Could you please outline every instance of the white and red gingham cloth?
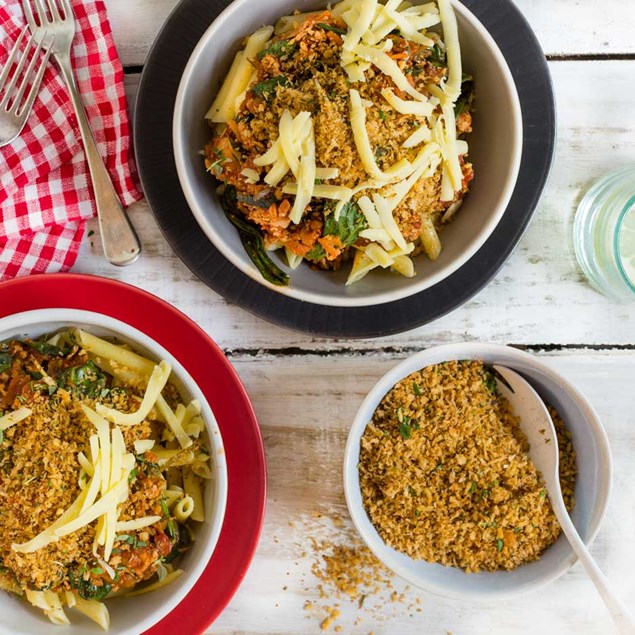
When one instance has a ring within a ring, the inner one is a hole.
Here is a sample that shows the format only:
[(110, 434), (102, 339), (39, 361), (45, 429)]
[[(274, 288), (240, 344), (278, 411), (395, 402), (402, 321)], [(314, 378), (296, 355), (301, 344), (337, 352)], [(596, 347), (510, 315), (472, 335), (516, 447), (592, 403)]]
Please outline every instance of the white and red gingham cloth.
[[(77, 122), (66, 86), (52, 57), (26, 128), (17, 140), (0, 149), (0, 280), (37, 273), (69, 270), (75, 262), (87, 220), (96, 214), (92, 187)], [(104, 5), (101, 0), (72, 0), (77, 26), (72, 58), (75, 74), (93, 132), (122, 204), (126, 207), (141, 197), (132, 155), (130, 129), (124, 86), (123, 70), (114, 44)], [(1, 0), (0, 5), (0, 68), (4, 64), (13, 45), (26, 24), (20, 0)]]

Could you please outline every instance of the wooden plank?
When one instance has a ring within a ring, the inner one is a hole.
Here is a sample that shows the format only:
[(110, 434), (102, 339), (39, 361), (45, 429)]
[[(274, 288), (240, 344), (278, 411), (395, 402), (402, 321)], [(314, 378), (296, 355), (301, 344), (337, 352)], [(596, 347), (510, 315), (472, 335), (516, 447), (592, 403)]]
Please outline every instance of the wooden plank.
[[(319, 557), (311, 548), (310, 538), (350, 542), (354, 534), (347, 523), (337, 529), (325, 519), (314, 519), (314, 512), (346, 516), (341, 479), (341, 467), (348, 428), (361, 401), (371, 386), (403, 356), (379, 353), (374, 355), (327, 358), (314, 355), (283, 358), (263, 357), (239, 357), (232, 359), (252, 398), (262, 428), (268, 463), (269, 494), (265, 528), (254, 562), (238, 594), (212, 629), (218, 635), (234, 633), (300, 634), (319, 633), (318, 622), (325, 611), (303, 612), (304, 601), (334, 605), (334, 601), (318, 600), (317, 581), (309, 571)], [(471, 605), (413, 590), (407, 591), (407, 602), (395, 605), (388, 600), (383, 610), (369, 610), (375, 600), (371, 597), (360, 611), (353, 602), (341, 602), (343, 633), (407, 634), (416, 632), (435, 633), (580, 633), (601, 635), (613, 631), (606, 611), (579, 564), (553, 585), (517, 600)], [(614, 463), (614, 487), (607, 517), (591, 551), (621, 596), (631, 605), (635, 594), (635, 581), (631, 573), (635, 564), (635, 487), (632, 481), (635, 415), (631, 406), (632, 370), (635, 364), (635, 352), (600, 354), (573, 351), (566, 354), (540, 355), (586, 394), (604, 422), (612, 447)], [(422, 601), (422, 614), (406, 610), (419, 596)], [(351, 626), (357, 617), (364, 619), (357, 629)], [(406, 585), (397, 581), (396, 590), (402, 593)]]
[[(414, 347), (464, 338), (526, 344), (632, 344), (635, 328), (634, 306), (611, 303), (585, 283), (572, 255), (571, 227), (577, 201), (592, 181), (608, 170), (630, 161), (635, 154), (635, 122), (624, 114), (635, 110), (635, 61), (608, 61), (595, 64), (564, 62), (551, 64), (558, 104), (559, 130), (557, 157), (548, 187), (533, 222), (516, 251), (491, 284), (463, 307), (429, 325), (404, 334), (384, 339), (382, 345)], [(224, 348), (243, 348), (315, 347), (324, 348), (373, 348), (375, 343), (346, 341), (333, 343), (290, 332), (269, 324), (226, 302), (198, 281), (171, 251), (145, 205), (141, 204), (131, 215), (139, 229), (145, 250), (139, 262), (132, 267), (120, 269), (108, 265), (100, 256), (98, 236), (84, 242), (76, 270), (120, 279), (137, 285), (166, 299), (188, 314), (211, 333)], [(132, 99), (136, 83), (136, 76), (127, 77)]]
[[(635, 26), (635, 4), (618, 0), (560, 0), (556, 2), (549, 0), (515, 0), (518, 6), (534, 29), (546, 53), (554, 55), (633, 53), (635, 49), (635, 40), (632, 36)], [(143, 64), (151, 45), (168, 15), (177, 4), (179, 0), (106, 0), (110, 20), (118, 49), (123, 62), (126, 66)]]

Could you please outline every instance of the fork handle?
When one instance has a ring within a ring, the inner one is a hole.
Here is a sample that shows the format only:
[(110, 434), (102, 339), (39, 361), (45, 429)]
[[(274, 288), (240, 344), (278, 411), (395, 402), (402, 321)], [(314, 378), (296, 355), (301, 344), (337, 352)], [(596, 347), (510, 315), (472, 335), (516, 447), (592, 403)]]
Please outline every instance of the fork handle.
[(138, 257), (141, 251), (140, 242), (132, 225), (117, 196), (108, 172), (97, 148), (74, 76), (69, 55), (55, 55), (68, 88), (77, 118), (92, 181), (98, 216), (103, 249), (106, 258), (112, 265), (123, 266), (133, 263)]

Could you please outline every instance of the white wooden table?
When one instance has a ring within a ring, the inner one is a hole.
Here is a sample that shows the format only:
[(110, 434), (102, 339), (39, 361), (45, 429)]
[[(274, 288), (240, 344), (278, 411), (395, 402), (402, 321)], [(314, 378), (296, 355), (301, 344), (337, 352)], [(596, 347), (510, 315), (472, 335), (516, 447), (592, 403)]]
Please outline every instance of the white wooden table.
[[(635, 159), (635, 2), (622, 0), (517, 0), (549, 57), (557, 99), (559, 118), (557, 156), (550, 181), (530, 229), (494, 281), (463, 307), (436, 322), (410, 332), (380, 340), (334, 341), (293, 333), (267, 323), (230, 304), (195, 278), (171, 251), (144, 202), (131, 213), (145, 248), (141, 260), (131, 268), (117, 269), (104, 262), (96, 235), (84, 244), (75, 270), (119, 279), (145, 289), (169, 301), (202, 325), (227, 353), (249, 391), (261, 424), (268, 460), (269, 494), (265, 525), (257, 554), (240, 590), (210, 631), (218, 634), (259, 633), (286, 635), (320, 632), (318, 616), (302, 609), (305, 601), (318, 597), (310, 569), (314, 559), (307, 535), (318, 523), (311, 516), (317, 510), (346, 514), (341, 481), (341, 463), (348, 426), (365, 393), (383, 373), (411, 352), (440, 343), (462, 340), (492, 341), (526, 347), (553, 365), (583, 390), (603, 418), (612, 446), (616, 474), (608, 515), (591, 551), (623, 597), (635, 610), (635, 305), (615, 305), (587, 286), (572, 256), (571, 225), (577, 201), (592, 181), (608, 170)], [(342, 602), (341, 633), (401, 634), (424, 633), (466, 635), (522, 633), (604, 635), (612, 632), (611, 622), (579, 564), (549, 588), (516, 600), (476, 606), (409, 590), (407, 604), (420, 596), (422, 610), (411, 617), (403, 604), (370, 612)], [(123, 64), (132, 108), (141, 68), (154, 37), (177, 0), (106, 0)]]

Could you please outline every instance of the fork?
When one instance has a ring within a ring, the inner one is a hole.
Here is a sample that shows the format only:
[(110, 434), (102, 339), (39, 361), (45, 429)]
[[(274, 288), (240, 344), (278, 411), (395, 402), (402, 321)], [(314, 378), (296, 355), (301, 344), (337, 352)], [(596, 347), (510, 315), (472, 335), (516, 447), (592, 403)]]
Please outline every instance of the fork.
[[(24, 28), (9, 55), (4, 68), (0, 74), (0, 140), (0, 147), (9, 144), (18, 137), (25, 125), (35, 100), (37, 96), (50, 54), (48, 49), (42, 59), (40, 55), (42, 48), (41, 41), (48, 37), (45, 31), (40, 42), (36, 44), (34, 36), (30, 37), (24, 50), (20, 55), (20, 48), (25, 39), (28, 30)], [(29, 63), (25, 70), (29, 54), (36, 46)], [(22, 83), (17, 84), (22, 74)], [(32, 86), (27, 93), (29, 82)]]
[[(96, 203), (103, 248), (106, 259), (113, 265), (121, 266), (130, 264), (138, 258), (141, 248), (138, 238), (118, 198), (107, 170), (97, 148), (74, 76), (70, 55), (72, 43), (76, 32), (75, 19), (70, 0), (33, 0), (35, 14), (31, 5), (31, 0), (22, 0), (23, 9), (30, 29), (36, 40), (48, 52), (52, 53), (58, 64), (69, 91), (76, 114), (90, 172)], [(55, 38), (51, 41), (46, 39), (47, 32)]]

